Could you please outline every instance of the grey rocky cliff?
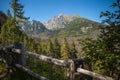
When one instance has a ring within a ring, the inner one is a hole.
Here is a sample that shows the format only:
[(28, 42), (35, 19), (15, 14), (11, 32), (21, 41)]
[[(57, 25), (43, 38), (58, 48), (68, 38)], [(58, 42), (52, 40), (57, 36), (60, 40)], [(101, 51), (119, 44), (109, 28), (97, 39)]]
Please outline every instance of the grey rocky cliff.
[(48, 22), (43, 23), (46, 27), (47, 29), (54, 30), (62, 28), (65, 28), (68, 23), (73, 20), (77, 18), (79, 18), (79, 16), (74, 14), (69, 16), (64, 14), (59, 14), (59, 15), (54, 17), (47, 21)]

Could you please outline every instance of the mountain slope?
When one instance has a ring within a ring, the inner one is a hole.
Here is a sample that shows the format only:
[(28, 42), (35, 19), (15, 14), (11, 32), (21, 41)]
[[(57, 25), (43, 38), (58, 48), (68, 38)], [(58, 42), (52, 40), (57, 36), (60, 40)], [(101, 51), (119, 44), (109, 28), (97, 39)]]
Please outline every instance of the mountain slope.
[(45, 37), (68, 37), (83, 36), (93, 37), (93, 33), (95, 37), (99, 35), (100, 34), (99, 27), (102, 26), (104, 26), (99, 23), (86, 19), (74, 14), (75, 15), (70, 15), (70, 16), (62, 14), (61, 14), (57, 16), (56, 16), (44, 23), (42, 23), (38, 21), (32, 20), (34, 21), (26, 21), (23, 25), (23, 30), (29, 35), (33, 37), (40, 37), (38, 38), (42, 37), (40, 38)]
[(58, 30), (54, 30), (53, 33), (54, 35), (52, 36), (59, 37), (67, 37), (82, 36), (86, 36), (84, 35), (88, 36), (95, 33), (93, 33), (94, 31), (98, 32), (98, 35), (100, 33), (98, 29), (99, 29), (100, 26), (103, 26), (101, 24), (96, 22), (92, 21), (82, 18), (77, 18), (75, 19), (74, 20), (69, 22), (66, 26), (65, 28), (62, 28)]
[(22, 29), (29, 35), (37, 35), (41, 33), (47, 32), (49, 30), (39, 21), (34, 20), (30, 21), (26, 21), (22, 24), (20, 25), (22, 25)]

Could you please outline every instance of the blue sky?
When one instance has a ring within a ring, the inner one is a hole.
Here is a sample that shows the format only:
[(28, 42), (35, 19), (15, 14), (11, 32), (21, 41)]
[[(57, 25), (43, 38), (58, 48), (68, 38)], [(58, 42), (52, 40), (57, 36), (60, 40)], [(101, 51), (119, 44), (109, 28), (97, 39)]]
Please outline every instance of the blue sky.
[[(101, 11), (103, 11), (110, 10), (109, 6), (116, 0), (20, 0), (20, 3), (24, 5), (25, 16), (30, 17), (30, 20), (37, 20), (43, 22), (44, 22), (55, 16), (57, 16), (57, 15), (62, 13), (63, 14), (71, 15), (72, 14), (78, 14), (80, 16), (94, 21), (101, 22), (101, 19), (99, 17)], [(0, 0), (0, 10), (6, 13), (6, 10), (9, 9), (10, 9), (10, 7), (9, 2), (12, 0)]]

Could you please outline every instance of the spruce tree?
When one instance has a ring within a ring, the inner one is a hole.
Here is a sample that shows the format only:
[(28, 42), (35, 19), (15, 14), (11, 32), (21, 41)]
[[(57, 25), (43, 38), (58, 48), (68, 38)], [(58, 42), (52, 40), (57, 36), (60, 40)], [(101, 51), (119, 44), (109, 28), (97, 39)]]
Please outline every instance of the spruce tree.
[(120, 63), (120, 14), (119, 16), (120, 12), (120, 0), (116, 0), (116, 2), (112, 4), (112, 7), (117, 10), (112, 12), (106, 11), (107, 12), (102, 12), (101, 17), (103, 16), (105, 20), (102, 21), (106, 23), (104, 24), (108, 24), (107, 25), (101, 28), (101, 34), (98, 38), (97, 40), (87, 39), (83, 42), (82, 41), (83, 46), (82, 51), (85, 56), (85, 57), (90, 65), (91, 65), (93, 71), (97, 72), (101, 74), (110, 76), (116, 79), (117, 80), (119, 80), (120, 79), (119, 75), (120, 77), (120, 67), (119, 69)]
[(46, 48), (47, 46), (46, 53), (47, 55), (52, 57), (53, 55), (53, 45), (51, 39), (48, 39), (47, 44)]
[(41, 44), (39, 43), (38, 42), (37, 48), (38, 46), (37, 53), (41, 54), (42, 50), (41, 48)]
[(111, 53), (118, 54), (120, 53), (120, 0), (116, 0), (116, 2), (115, 2), (110, 6), (116, 10), (112, 12), (109, 11), (103, 12), (102, 11), (100, 17), (104, 17), (106, 19), (101, 22), (105, 23), (108, 24), (108, 25), (102, 28), (102, 32), (101, 36), (100, 36), (102, 41), (105, 41), (108, 49)]
[(73, 59), (77, 58), (77, 51), (75, 47), (75, 43), (73, 41), (70, 47), (70, 58)]
[[(13, 11), (13, 18), (10, 12), (10, 10), (7, 11), (8, 17), (7, 22), (2, 26), (1, 35), (0, 33), (1, 37), (1, 38), (3, 42), (5, 45), (8, 44), (20, 41), (22, 37), (23, 36), (24, 36), (23, 32), (22, 32), (21, 28), (18, 24), (19, 20), (24, 19), (28, 19), (24, 17), (23, 7), (25, 7), (18, 2), (20, 0), (12, 0), (11, 4), (10, 2), (11, 6), (11, 7)], [(6, 39), (7, 38), (9, 39)]]
[(61, 59), (66, 60), (70, 59), (70, 55), (68, 43), (65, 37), (63, 40), (63, 42), (61, 46)]
[(54, 41), (53, 49), (54, 51), (53, 56), (54, 58), (58, 58), (58, 60), (61, 56), (60, 55), (60, 46), (57, 38), (55, 38)]
[(0, 34), (2, 42), (3, 42), (3, 45), (8, 45), (13, 43), (19, 41), (20, 36), (22, 36), (22, 32), (19, 28), (19, 26), (14, 25), (14, 20), (9, 20), (11, 19), (7, 20), (7, 22), (2, 26), (1, 30), (1, 34)]
[(46, 40), (42, 39), (40, 44), (41, 48), (41, 53), (45, 55), (46, 55), (46, 46), (47, 46), (45, 41)]
[(16, 23), (20, 22), (27, 19), (29, 19), (24, 16), (24, 11), (23, 10), (24, 6), (18, 2), (20, 1), (18, 0), (12, 0), (10, 4), (13, 11), (13, 19), (15, 20), (15, 24)]

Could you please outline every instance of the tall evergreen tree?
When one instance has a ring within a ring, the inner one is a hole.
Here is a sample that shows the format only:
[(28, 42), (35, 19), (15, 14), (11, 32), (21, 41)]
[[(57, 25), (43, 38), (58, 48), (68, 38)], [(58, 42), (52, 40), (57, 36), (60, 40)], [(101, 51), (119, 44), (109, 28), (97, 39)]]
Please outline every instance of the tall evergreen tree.
[(12, 0), (11, 4), (10, 2), (11, 6), (11, 7), (13, 11), (13, 17), (15, 21), (15, 23), (18, 23), (20, 21), (28, 19), (28, 17), (27, 19), (24, 15), (24, 11), (23, 10), (24, 6), (23, 5), (19, 3), (19, 0)]
[(75, 47), (75, 43), (73, 41), (70, 47), (70, 58), (73, 59), (77, 58), (77, 51)]
[[(12, 2), (10, 3), (13, 10), (13, 16), (14, 14), (13, 19), (10, 12), (10, 10), (7, 11), (8, 17), (8, 19), (6, 23), (2, 26), (1, 37), (2, 41), (5, 41), (2, 43), (6, 44), (13, 43), (21, 40), (22, 36), (24, 36), (23, 32), (21, 30), (20, 26), (18, 24), (18, 20), (23, 19), (28, 19), (23, 16), (24, 15), (23, 8), (24, 6), (19, 3), (18, 4), (18, 0), (12, 0)], [(8, 35), (5, 35), (6, 34)], [(9, 39), (6, 39), (7, 38)]]
[(51, 39), (48, 39), (47, 45), (46, 48), (47, 46), (46, 53), (47, 55), (52, 57), (53, 55), (53, 45)]
[(53, 56), (54, 58), (58, 58), (58, 60), (61, 56), (60, 55), (60, 46), (57, 38), (55, 38), (54, 41), (53, 49), (54, 51)]
[(116, 79), (117, 80), (119, 80), (120, 79), (119, 75), (120, 77), (120, 67), (119, 69), (120, 63), (120, 0), (116, 0), (116, 2), (112, 4), (112, 7), (116, 9), (118, 9), (112, 12), (106, 11), (107, 12), (102, 12), (101, 17), (103, 16), (106, 19), (102, 21), (108, 24), (104, 27), (103, 27), (101, 31), (102, 31), (100, 36), (97, 40), (87, 39), (84, 41), (83, 47), (84, 46), (82, 51), (85, 56), (87, 60), (87, 62), (88, 60), (90, 65), (91, 63), (92, 69), (93, 71), (106, 75), (110, 76)]
[(2, 42), (4, 45), (8, 45), (13, 43), (19, 41), (20, 36), (22, 36), (22, 32), (19, 28), (19, 26), (14, 25), (14, 20), (7, 20), (7, 22), (2, 26), (1, 31), (0, 37), (1, 37)]
[(65, 37), (63, 40), (63, 42), (61, 46), (61, 59), (67, 60), (70, 59), (70, 55), (68, 43)]
[(41, 44), (40, 43), (36, 46), (38, 47), (37, 53), (41, 54), (42, 50), (41, 48)]
[(107, 26), (102, 28), (102, 35), (100, 36), (102, 41), (105, 41), (107, 45), (108, 50), (112, 52), (110, 53), (119, 54), (120, 52), (120, 0), (115, 0), (117, 1), (110, 6), (116, 10), (112, 12), (109, 11), (103, 12), (102, 11), (100, 17), (104, 17), (106, 19), (102, 21), (104, 22), (103, 23), (109, 24)]
[(45, 41), (42, 39), (40, 44), (41, 48), (41, 53), (45, 55), (46, 55), (46, 46), (47, 46)]

